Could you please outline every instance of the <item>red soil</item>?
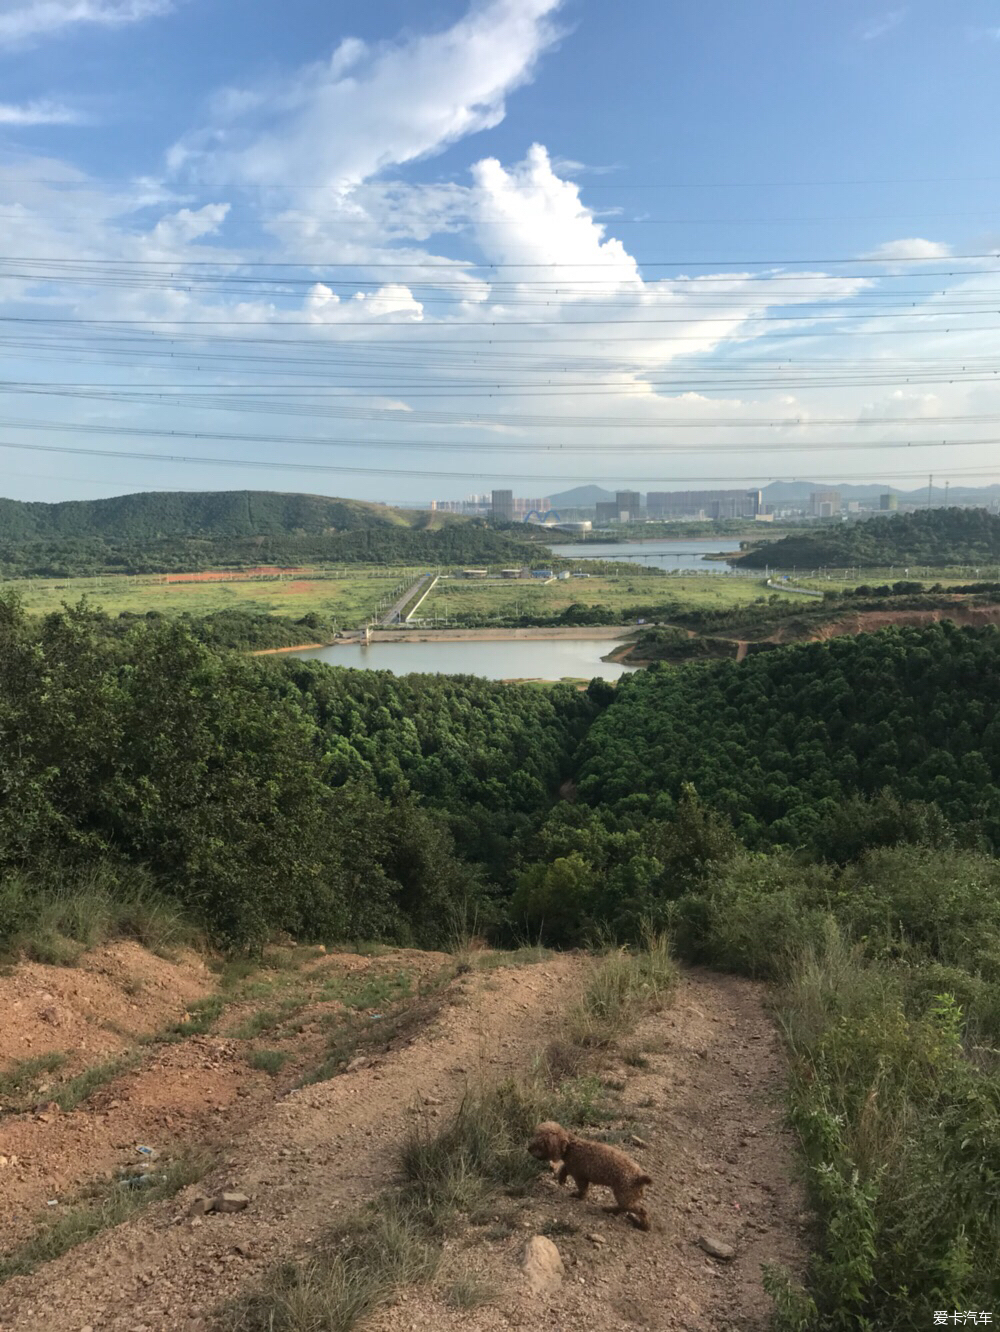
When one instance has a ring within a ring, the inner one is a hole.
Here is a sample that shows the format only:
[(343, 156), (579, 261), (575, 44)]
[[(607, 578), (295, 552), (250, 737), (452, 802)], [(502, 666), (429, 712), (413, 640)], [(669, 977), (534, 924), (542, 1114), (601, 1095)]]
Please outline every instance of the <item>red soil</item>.
[(264, 575), (277, 575), (306, 572), (300, 567), (258, 566), (247, 570), (233, 571), (217, 570), (192, 573), (165, 574), (165, 581), (169, 583), (227, 581), (246, 580)]

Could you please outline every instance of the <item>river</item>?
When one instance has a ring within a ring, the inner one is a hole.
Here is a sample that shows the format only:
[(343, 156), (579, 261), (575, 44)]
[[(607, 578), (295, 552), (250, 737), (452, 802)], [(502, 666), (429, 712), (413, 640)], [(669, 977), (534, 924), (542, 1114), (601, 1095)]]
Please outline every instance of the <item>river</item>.
[(290, 655), (358, 669), (387, 670), (399, 675), (412, 673), (469, 674), (496, 680), (509, 679), (534, 679), (557, 680), (564, 677), (589, 679), (597, 677), (614, 681), (631, 668), (600, 659), (621, 645), (610, 638), (597, 639), (511, 640), (373, 643), (367, 647), (359, 643), (348, 643), (297, 652)]
[(707, 562), (704, 557), (709, 554), (740, 552), (739, 539), (710, 539), (671, 540), (667, 539), (638, 542), (588, 543), (550, 546), (552, 554), (569, 560), (586, 559), (599, 559), (630, 562), (642, 565), (653, 564), (670, 569), (696, 570), (704, 573), (730, 572), (729, 567), (721, 562)]

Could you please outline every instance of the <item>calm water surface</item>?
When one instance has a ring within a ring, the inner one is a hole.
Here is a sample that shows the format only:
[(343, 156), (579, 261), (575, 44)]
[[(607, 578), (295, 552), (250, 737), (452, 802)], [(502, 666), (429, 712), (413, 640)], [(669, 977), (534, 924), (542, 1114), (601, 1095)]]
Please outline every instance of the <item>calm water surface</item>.
[(550, 546), (552, 553), (566, 559), (603, 559), (655, 565), (669, 569), (691, 569), (703, 572), (728, 572), (728, 566), (721, 562), (706, 562), (704, 558), (708, 554), (738, 552), (740, 548), (740, 539), (672, 540), (663, 539), (644, 542), (586, 543)]
[(470, 674), (492, 679), (533, 678), (557, 680), (563, 677), (616, 679), (630, 669), (619, 664), (601, 661), (601, 657), (610, 653), (620, 644), (608, 639), (562, 640), (547, 641), (531, 640), (373, 643), (368, 646), (351, 643), (287, 654), (341, 666), (372, 670), (388, 670), (398, 675), (411, 673)]

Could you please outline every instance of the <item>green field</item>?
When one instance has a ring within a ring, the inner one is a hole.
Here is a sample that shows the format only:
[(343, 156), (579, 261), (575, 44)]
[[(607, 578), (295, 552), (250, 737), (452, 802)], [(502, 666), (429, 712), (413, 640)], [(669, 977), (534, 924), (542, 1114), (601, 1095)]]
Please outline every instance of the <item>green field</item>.
[(375, 613), (381, 603), (416, 577), (416, 571), (405, 569), (384, 569), (353, 572), (331, 576), (323, 571), (308, 571), (278, 579), (237, 581), (173, 582), (151, 577), (114, 576), (53, 580), (30, 579), (5, 581), (0, 587), (17, 591), (29, 613), (41, 614), (56, 610), (64, 603), (76, 603), (83, 597), (113, 616), (121, 612), (204, 615), (223, 610), (239, 610), (297, 618), (314, 611), (335, 618), (343, 627), (355, 627)]
[(442, 578), (420, 608), (421, 619), (448, 618), (468, 615), (508, 617), (523, 615), (557, 615), (572, 604), (603, 605), (617, 611), (644, 605), (677, 602), (687, 607), (719, 609), (748, 603), (766, 593), (763, 578), (740, 578), (706, 574), (670, 575), (638, 571), (618, 577), (592, 577), (543, 583), (530, 580), (512, 580), (508, 582), (480, 582)]
[(926, 588), (938, 583), (945, 587), (966, 585), (972, 583), (1000, 580), (1000, 565), (982, 563), (975, 566), (886, 566), (881, 568), (829, 569), (817, 574), (797, 575), (794, 580), (796, 586), (840, 592), (861, 585), (876, 586), (902, 581), (923, 583)]

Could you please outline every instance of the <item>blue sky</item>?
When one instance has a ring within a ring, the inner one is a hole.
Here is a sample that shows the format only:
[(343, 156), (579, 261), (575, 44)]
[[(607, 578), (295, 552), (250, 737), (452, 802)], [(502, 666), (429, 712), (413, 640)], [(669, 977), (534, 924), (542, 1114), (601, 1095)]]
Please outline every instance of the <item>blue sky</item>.
[(57, 500), (148, 488), (274, 488), (391, 499), (454, 498), (498, 484), (539, 495), (594, 478), (652, 488), (786, 478), (883, 480), (908, 488), (926, 471), (974, 483), (1000, 479), (1000, 257), (1000, 171), (993, 148), (1000, 101), (1000, 16), (994, 3), (824, 4), (785, 0), (607, 4), (598, 0), (380, 0), (363, 6), (314, 0), (0, 0), (0, 440), (0, 462), (7, 496)]

